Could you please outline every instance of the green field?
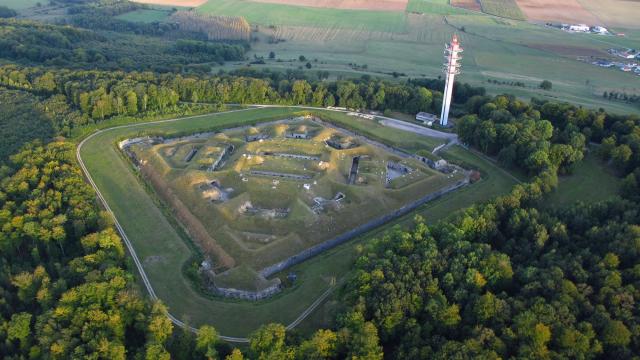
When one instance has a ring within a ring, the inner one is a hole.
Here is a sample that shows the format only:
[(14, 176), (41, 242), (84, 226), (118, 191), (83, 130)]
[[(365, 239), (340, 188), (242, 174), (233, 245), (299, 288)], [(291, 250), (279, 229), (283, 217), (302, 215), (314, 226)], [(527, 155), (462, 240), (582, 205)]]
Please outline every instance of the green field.
[(357, 10), (346, 10), (323, 8), (314, 8), (275, 4), (256, 3), (248, 1), (220, 0), (211, 0), (197, 9), (197, 11), (218, 15), (237, 16), (243, 16), (250, 24), (297, 26), (330, 28), (353, 29), (370, 31), (393, 32), (403, 32), (407, 30), (406, 23), (406, 15), (402, 12), (388, 12)]
[[(380, 34), (363, 34), (351, 31), (330, 32), (330, 36), (307, 28), (279, 29), (279, 36), (293, 38), (283, 43), (269, 44), (266, 38), (253, 45), (250, 54), (267, 58), (270, 51), (275, 51), (278, 60), (266, 60), (266, 65), (252, 65), (253, 68), (296, 69), (301, 65), (296, 59), (301, 54), (312, 60), (313, 68), (307, 71), (312, 74), (319, 70), (326, 70), (335, 76), (359, 76), (362, 72), (353, 69), (349, 64), (368, 65), (365, 73), (384, 77), (388, 73), (394, 71), (403, 73), (410, 77), (438, 77), (441, 73), (442, 44), (446, 42), (454, 32), (458, 32), (465, 50), (460, 81), (486, 87), (491, 94), (508, 93), (528, 99), (534, 96), (550, 100), (565, 101), (593, 108), (603, 107), (613, 112), (637, 112), (637, 106), (604, 100), (602, 92), (616, 90), (628, 93), (640, 93), (640, 86), (636, 76), (612, 69), (604, 69), (576, 60), (576, 56), (563, 53), (565, 47), (569, 47), (567, 51), (577, 51), (602, 55), (611, 47), (640, 47), (640, 37), (630, 36), (626, 38), (579, 36), (522, 22), (479, 15), (463, 15), (447, 16), (446, 24), (440, 15), (410, 15), (410, 32), (387, 37)], [(517, 81), (525, 84), (525, 88), (488, 83), (488, 79), (507, 83)], [(553, 91), (541, 91), (538, 85), (546, 79), (553, 81)], [(247, 65), (239, 63), (215, 68), (229, 70)]]
[(470, 12), (464, 9), (451, 6), (449, 0), (409, 0), (407, 7), (407, 12), (439, 15), (443, 15), (466, 14)]
[(488, 14), (512, 19), (521, 20), (525, 20), (526, 18), (517, 4), (514, 0), (480, 0), (482, 11)]
[(616, 176), (611, 168), (607, 165), (594, 153), (590, 151), (583, 161), (579, 162), (571, 175), (560, 177), (558, 189), (548, 196), (549, 203), (559, 207), (573, 204), (577, 201), (581, 201), (587, 203), (593, 203), (606, 200), (619, 194), (620, 186), (620, 178)]
[[(529, 100), (532, 96), (554, 101), (566, 101), (592, 108), (604, 108), (612, 112), (627, 113), (639, 111), (636, 105), (602, 99), (602, 93), (614, 91), (640, 95), (640, 85), (636, 76), (613, 69), (603, 69), (584, 61), (579, 61), (577, 57), (607, 57), (606, 51), (611, 48), (640, 48), (640, 32), (632, 29), (616, 28), (626, 33), (626, 37), (573, 34), (509, 18), (521, 18), (521, 12), (513, 0), (485, 0), (482, 5), (502, 17), (485, 15), (449, 6), (447, 0), (410, 0), (406, 13), (342, 10), (225, 0), (211, 0), (197, 10), (218, 15), (243, 16), (252, 24), (259, 25), (247, 58), (264, 57), (266, 64), (252, 64), (252, 68), (267, 68), (284, 71), (304, 68), (297, 58), (302, 55), (311, 60), (312, 69), (304, 70), (314, 75), (318, 70), (328, 71), (333, 79), (341, 77), (357, 77), (364, 74), (391, 78), (390, 74), (395, 72), (404, 74), (408, 77), (437, 77), (441, 75), (442, 46), (455, 33), (459, 34), (465, 51), (459, 81), (484, 86), (492, 94), (509, 93)], [(162, 14), (145, 12), (122, 15), (136, 21), (160, 20)], [(248, 66), (248, 62), (235, 62), (222, 65), (212, 63), (213, 71), (238, 69)], [(553, 82), (553, 91), (541, 91), (538, 86), (545, 79)], [(525, 87), (509, 86), (514, 81), (524, 83)], [(277, 59), (268, 60), (268, 54), (273, 51)], [(501, 83), (488, 83), (490, 79)]]
[[(406, 13), (389, 13), (312, 8), (226, 0), (212, 0), (197, 10), (222, 15), (244, 16), (252, 24), (260, 25), (247, 58), (264, 57), (266, 65), (251, 65), (252, 68), (269, 68), (283, 71), (303, 68), (297, 58), (302, 55), (311, 60), (312, 68), (308, 72), (314, 75), (318, 70), (329, 71), (333, 79), (341, 77), (356, 77), (365, 74), (390, 78), (393, 72), (402, 73), (411, 78), (420, 77), (434, 78), (441, 75), (443, 45), (455, 33), (459, 34), (465, 51), (459, 81), (486, 87), (491, 94), (508, 93), (527, 99), (533, 96), (550, 100), (566, 101), (593, 108), (603, 107), (613, 112), (627, 113), (638, 111), (637, 105), (607, 101), (602, 98), (603, 92), (615, 91), (640, 94), (640, 84), (636, 76), (613, 69), (603, 69), (578, 60), (578, 56), (605, 56), (608, 49), (621, 47), (640, 48), (640, 32), (621, 28), (626, 33), (626, 37), (569, 34), (558, 30), (507, 18), (521, 18), (521, 12), (513, 0), (485, 0), (482, 5), (503, 17), (490, 16), (452, 7), (444, 0), (410, 0)], [(213, 64), (214, 71), (247, 67), (246, 61), (221, 65)], [(551, 80), (554, 86), (552, 91), (541, 91), (538, 85), (544, 80)], [(516, 81), (524, 83), (524, 88), (501, 84), (487, 83), (488, 79), (508, 83)], [(275, 60), (267, 60), (271, 50), (277, 55)], [(273, 43), (272, 39), (281, 39), (286, 41)]]
[(167, 20), (170, 14), (170, 9), (157, 9), (141, 9), (122, 14), (116, 17), (121, 20), (136, 22), (150, 23), (155, 22), (161, 22)]
[(5, 6), (15, 10), (21, 10), (33, 7), (39, 4), (44, 5), (48, 5), (48, 0), (0, 0), (0, 6)]
[[(269, 300), (253, 303), (224, 300), (203, 296), (180, 271), (171, 269), (179, 269), (191, 259), (192, 250), (183, 240), (140, 184), (136, 176), (130, 171), (130, 167), (113, 144), (117, 140), (147, 133), (163, 133), (177, 131), (189, 133), (215, 128), (222, 129), (241, 123), (250, 124), (258, 121), (283, 118), (296, 113), (295, 109), (271, 108), (203, 116), (186, 120), (134, 125), (108, 130), (90, 138), (81, 149), (81, 155), (91, 175), (123, 227), (136, 250), (159, 298), (163, 300), (178, 319), (188, 319), (192, 325), (212, 324), (226, 336), (244, 336), (266, 322), (290, 323), (322, 293), (328, 288), (332, 278), (339, 278), (348, 272), (356, 252), (357, 240), (335, 248), (293, 268), (299, 277), (293, 287)], [(459, 209), (508, 191), (514, 182), (490, 163), (455, 147), (447, 152), (450, 156), (463, 159), (481, 169), (483, 180), (426, 205), (417, 211), (431, 221), (441, 219)], [(400, 219), (395, 223), (406, 223), (411, 221), (412, 215)], [(371, 236), (364, 236), (360, 239), (367, 239)]]

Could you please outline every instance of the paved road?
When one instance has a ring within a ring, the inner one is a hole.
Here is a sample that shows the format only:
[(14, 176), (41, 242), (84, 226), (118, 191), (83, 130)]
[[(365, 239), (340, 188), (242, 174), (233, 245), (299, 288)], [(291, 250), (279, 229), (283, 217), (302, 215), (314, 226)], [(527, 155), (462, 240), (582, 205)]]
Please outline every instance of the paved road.
[(425, 136), (430, 137), (447, 140), (451, 142), (458, 142), (458, 135), (454, 133), (450, 133), (444, 132), (414, 124), (404, 121), (387, 117), (377, 117), (380, 119), (380, 123), (384, 126), (390, 127), (414, 133)]
[[(209, 116), (213, 114), (203, 114), (201, 115), (148, 122), (122, 125), (96, 131), (81, 141), (77, 147), (76, 152), (76, 157), (85, 177), (93, 188), (106, 211), (110, 214), (114, 221), (115, 226), (124, 242), (134, 262), (144, 284), (152, 300), (159, 300), (137, 254), (126, 233), (92, 178), (81, 156), (81, 151), (84, 144), (92, 138), (102, 133), (117, 129), (169, 122), (184, 121), (200, 117)], [(457, 142), (457, 135), (441, 132), (431, 129), (425, 128), (395, 119), (383, 117), (383, 125), (431, 137), (450, 139)], [(292, 329), (295, 327), (313, 312), (317, 307), (323, 303), (336, 287), (332, 285), (292, 322), (285, 328)], [(346, 113), (347, 111), (331, 109), (301, 106), (267, 105), (245, 105), (251, 108), (276, 107), (290, 107), (313, 110), (326, 110)], [(187, 325), (178, 319), (170, 313), (166, 313), (167, 317), (177, 326), (187, 329), (195, 333), (199, 331), (195, 328)], [(232, 337), (220, 335), (221, 339), (229, 342), (240, 343), (248, 343), (250, 339), (242, 337)], [(223, 112), (213, 113), (214, 114), (228, 113), (246, 111), (251, 109), (240, 109)]]

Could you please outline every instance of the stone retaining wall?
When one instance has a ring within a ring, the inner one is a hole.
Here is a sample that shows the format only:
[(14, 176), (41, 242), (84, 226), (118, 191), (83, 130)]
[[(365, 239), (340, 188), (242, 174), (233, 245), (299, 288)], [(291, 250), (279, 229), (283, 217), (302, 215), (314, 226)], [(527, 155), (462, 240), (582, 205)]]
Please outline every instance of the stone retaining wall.
[(239, 299), (255, 301), (263, 299), (268, 298), (278, 293), (282, 290), (281, 283), (278, 278), (276, 283), (262, 290), (258, 291), (253, 291), (241, 290), (233, 288), (224, 288), (218, 287), (213, 284), (210, 284), (209, 289), (214, 293), (220, 296)]

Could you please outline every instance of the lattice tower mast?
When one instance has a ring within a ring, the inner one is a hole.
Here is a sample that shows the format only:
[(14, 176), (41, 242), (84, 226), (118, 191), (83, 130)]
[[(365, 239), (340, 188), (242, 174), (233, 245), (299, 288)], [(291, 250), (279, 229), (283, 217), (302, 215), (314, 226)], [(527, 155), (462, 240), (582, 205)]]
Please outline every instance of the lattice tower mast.
[(453, 34), (451, 43), (446, 45), (444, 54), (445, 56), (444, 71), (446, 78), (445, 88), (443, 96), (443, 104), (440, 119), (440, 124), (447, 127), (453, 89), (454, 86), (455, 76), (460, 74), (461, 70), (461, 62), (463, 49), (460, 45), (457, 34)]

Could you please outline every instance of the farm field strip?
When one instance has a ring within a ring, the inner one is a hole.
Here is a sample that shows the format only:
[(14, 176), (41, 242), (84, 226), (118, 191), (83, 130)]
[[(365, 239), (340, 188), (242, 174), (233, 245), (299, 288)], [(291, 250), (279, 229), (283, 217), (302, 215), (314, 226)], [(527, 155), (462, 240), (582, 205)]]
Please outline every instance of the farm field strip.
[(525, 17), (515, 0), (479, 0), (480, 2), (482, 11), (485, 13), (496, 16), (519, 20), (525, 20)]
[(597, 17), (599, 21), (611, 27), (620, 27), (624, 29), (640, 29), (640, 23), (638, 20), (640, 16), (640, 2), (636, 1), (618, 0), (577, 0), (582, 6), (592, 14)]
[(169, 18), (170, 10), (158, 9), (141, 9), (137, 10), (118, 15), (116, 18), (121, 20), (133, 22), (142, 22), (144, 23), (161, 22), (165, 21)]
[(305, 26), (330, 28), (365, 29), (371, 31), (393, 32), (402, 33), (407, 31), (406, 13), (402, 12), (387, 12), (360, 10), (345, 10), (325, 8), (315, 8), (298, 6), (275, 4), (259, 3), (247, 1), (219, 0), (209, 0), (207, 3), (197, 8), (199, 12), (230, 16), (243, 16), (249, 23), (267, 26), (276, 26), (280, 25), (291, 26)]
[(251, 0), (251, 1), (260, 3), (279, 4), (297, 6), (338, 9), (353, 10), (386, 11), (404, 12), (407, 5), (408, 0), (382, 0), (372, 1), (350, 0)]
[(130, 0), (133, 2), (144, 4), (160, 5), (167, 6), (193, 7), (197, 7), (202, 5), (208, 1), (206, 0)]
[(469, 12), (462, 7), (453, 6), (449, 2), (449, 0), (409, 0), (406, 10), (410, 13), (428, 14), (435, 15), (444, 15), (465, 14)]
[(601, 24), (597, 17), (582, 6), (578, 0), (565, 0), (561, 1), (553, 0), (515, 0), (518, 5), (528, 20), (537, 21), (553, 21), (567, 23), (585, 23), (591, 25)]

